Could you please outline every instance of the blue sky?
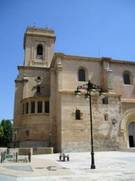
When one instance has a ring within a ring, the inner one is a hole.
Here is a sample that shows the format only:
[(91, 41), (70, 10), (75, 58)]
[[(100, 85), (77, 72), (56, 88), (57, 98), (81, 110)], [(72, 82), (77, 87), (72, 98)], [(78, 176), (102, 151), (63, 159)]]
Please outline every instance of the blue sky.
[(135, 0), (0, 0), (0, 60), (1, 66), (0, 75), (1, 81), (0, 104), (0, 119), (12, 119), (13, 117), (14, 93), (15, 87), (14, 81), (17, 75), (17, 66), (22, 64), (24, 59), (23, 44), (23, 35), (27, 26), (48, 27), (55, 30), (57, 39), (56, 40), (55, 51), (78, 55), (99, 57), (106, 56), (118, 59), (134, 61), (135, 59)]

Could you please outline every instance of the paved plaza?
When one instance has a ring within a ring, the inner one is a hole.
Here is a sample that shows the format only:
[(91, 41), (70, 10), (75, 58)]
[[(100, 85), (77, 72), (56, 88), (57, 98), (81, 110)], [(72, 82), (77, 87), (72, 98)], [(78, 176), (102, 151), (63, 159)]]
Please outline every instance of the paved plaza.
[(59, 154), (41, 155), (36, 155), (32, 156), (32, 163), (21, 163), (5, 162), (0, 165), (0, 181), (70, 181), (89, 181), (87, 180), (94, 181), (135, 181), (135, 152), (95, 152), (95, 159), (96, 169), (91, 171), (90, 166), (90, 153), (69, 153), (70, 161), (62, 162), (64, 161), (59, 161)]

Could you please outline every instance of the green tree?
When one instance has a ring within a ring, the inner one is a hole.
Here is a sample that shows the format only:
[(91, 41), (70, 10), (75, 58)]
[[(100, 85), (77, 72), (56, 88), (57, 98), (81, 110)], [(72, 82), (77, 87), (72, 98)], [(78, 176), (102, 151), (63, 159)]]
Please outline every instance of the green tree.
[(4, 133), (3, 132), (3, 128), (0, 124), (0, 138), (3, 137)]
[(13, 126), (11, 121), (9, 120), (2, 120), (0, 124), (0, 146), (6, 146), (7, 147), (10, 142), (11, 144), (12, 138), (12, 130)]
[(3, 134), (4, 136), (3, 127), (1, 125), (0, 123), (0, 147), (3, 140)]

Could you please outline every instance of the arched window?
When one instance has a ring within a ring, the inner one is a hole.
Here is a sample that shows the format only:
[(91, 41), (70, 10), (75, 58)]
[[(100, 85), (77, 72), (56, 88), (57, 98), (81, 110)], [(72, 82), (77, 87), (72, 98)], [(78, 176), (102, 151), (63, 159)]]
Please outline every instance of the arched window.
[(80, 68), (78, 72), (78, 80), (81, 81), (86, 81), (86, 74), (84, 69), (82, 68)]
[(35, 113), (35, 101), (32, 101), (31, 104), (31, 113)]
[(29, 105), (28, 101), (25, 105), (25, 113), (28, 114), (29, 112)]
[(40, 43), (37, 47), (37, 56), (43, 56), (43, 47)]
[(45, 113), (49, 113), (49, 101), (45, 101)]
[(43, 111), (43, 105), (42, 101), (38, 101), (37, 104), (37, 111), (38, 113), (42, 113)]
[(128, 71), (124, 71), (123, 76), (124, 85), (125, 84), (131, 84), (131, 73)]
[(76, 109), (75, 115), (75, 119), (78, 120), (82, 119), (81, 118), (81, 113), (79, 109)]

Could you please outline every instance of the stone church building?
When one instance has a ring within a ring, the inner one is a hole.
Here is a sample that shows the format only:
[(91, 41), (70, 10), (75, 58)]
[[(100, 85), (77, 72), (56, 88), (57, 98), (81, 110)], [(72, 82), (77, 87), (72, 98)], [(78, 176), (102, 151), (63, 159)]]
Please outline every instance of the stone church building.
[(13, 140), (16, 146), (23, 147), (53, 147), (55, 151), (86, 151), (90, 150), (90, 121), (89, 102), (85, 99), (83, 95), (78, 98), (74, 93), (78, 85), (83, 85), (89, 80), (93, 83), (102, 87), (108, 90), (103, 97), (96, 94), (92, 94), (92, 108), (93, 124), (94, 146), (95, 150), (113, 150), (130, 148), (135, 147), (135, 62), (116, 60), (106, 57), (99, 58), (68, 55), (61, 53), (54, 53), (54, 47), (56, 38), (54, 30), (31, 27), (28, 27), (24, 35), (24, 64), (18, 67), (19, 72), (15, 82), (16, 87), (15, 92), (14, 117), (14, 133)]

